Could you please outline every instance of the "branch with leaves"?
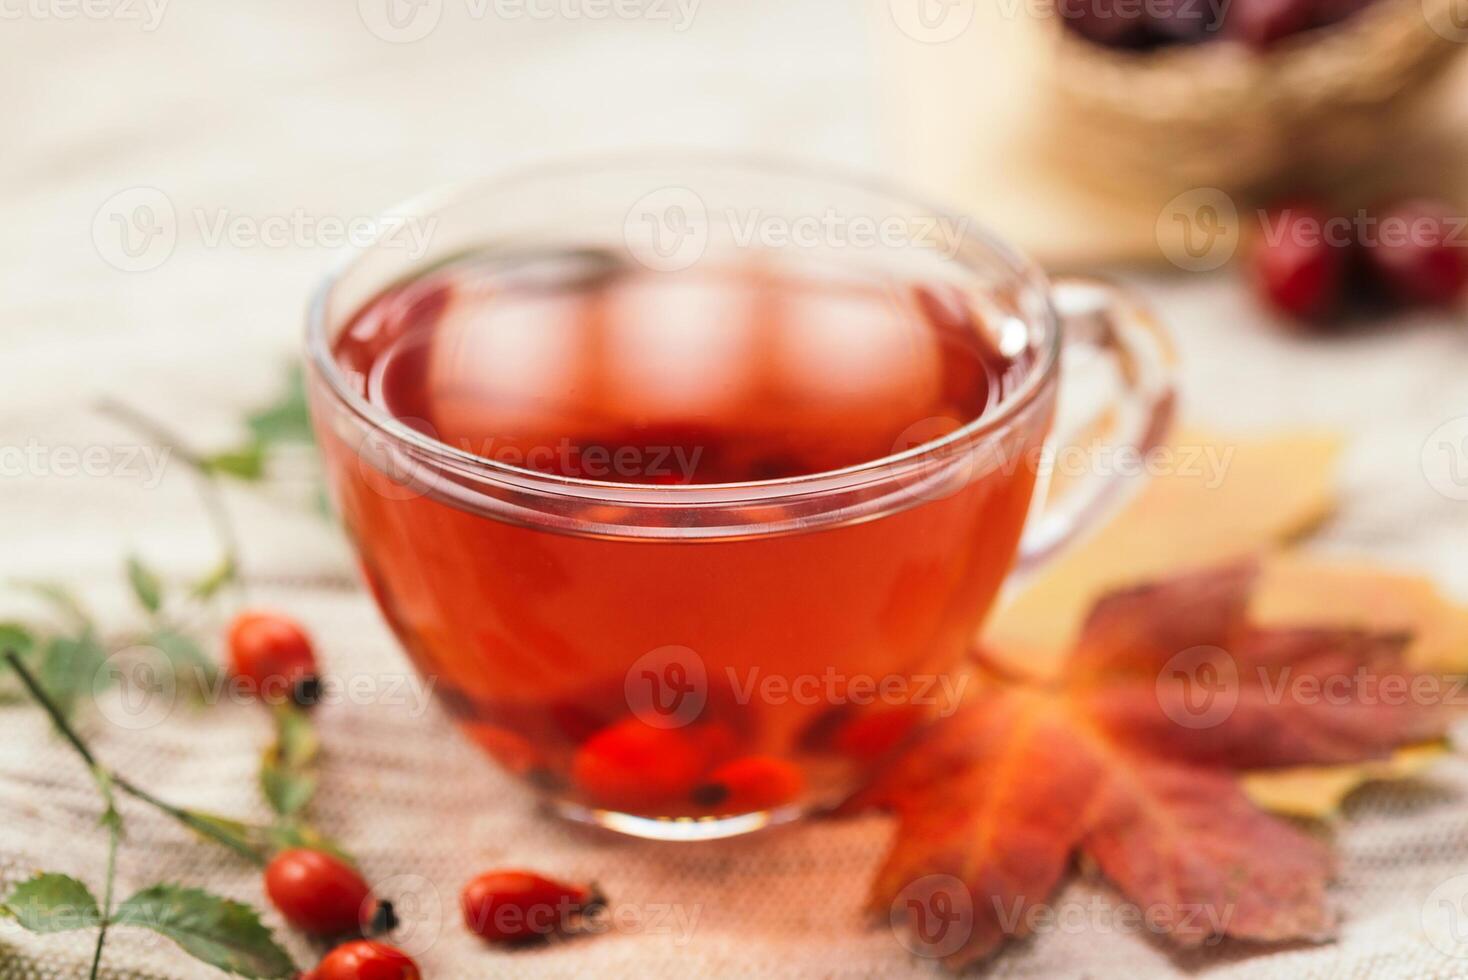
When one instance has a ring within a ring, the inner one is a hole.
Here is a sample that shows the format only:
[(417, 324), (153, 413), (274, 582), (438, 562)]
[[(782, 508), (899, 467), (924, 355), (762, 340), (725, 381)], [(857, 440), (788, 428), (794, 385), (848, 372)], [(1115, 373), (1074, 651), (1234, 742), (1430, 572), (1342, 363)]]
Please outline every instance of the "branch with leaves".
[[(195, 450), (165, 424), (117, 400), (103, 400), (98, 410), (174, 454), (188, 466), (220, 550), (219, 559), (178, 596), (169, 596), (160, 576), (137, 555), (127, 557), (125, 572), (130, 589), (148, 620), (147, 628), (105, 638), (77, 596), (55, 583), (18, 582), (16, 586), (45, 600), (57, 614), (55, 625), (0, 623), (0, 645), (17, 650), (65, 715), (70, 716), (82, 698), (103, 692), (116, 678), (102, 668), (111, 655), (136, 647), (158, 650), (178, 679), (190, 679), (193, 691), (215, 682), (215, 666), (193, 635), (197, 621), (207, 615), (211, 602), (229, 587), (242, 591), (240, 539), (230, 518), (218, 480), (223, 476), (256, 483), (264, 479), (270, 455), (288, 445), (310, 445), (312, 439), (303, 378), (299, 369), (292, 369), (278, 398), (244, 418), (249, 435), (240, 445), (210, 454)], [(17, 690), (0, 687), (0, 703), (17, 698)]]
[[(64, 715), (70, 717), (83, 699), (102, 693), (118, 680), (115, 673), (105, 669), (110, 657), (139, 648), (158, 652), (176, 681), (197, 694), (215, 684), (219, 671), (195, 636), (197, 621), (209, 615), (209, 604), (222, 581), (211, 571), (209, 581), (202, 580), (190, 589), (188, 605), (170, 599), (158, 575), (136, 556), (127, 559), (125, 572), (132, 591), (146, 617), (146, 626), (107, 637), (74, 593), (53, 583), (17, 583), (16, 587), (37, 595), (55, 610), (54, 623), (45, 626), (15, 622), (0, 623), (0, 644), (17, 652)], [(20, 695), (18, 689), (0, 687), (0, 701), (14, 701)]]
[(246, 418), (250, 438), (239, 447), (212, 454), (197, 453), (164, 425), (119, 402), (104, 402), (98, 409), (171, 450), (188, 464), (220, 547), (219, 561), (180, 593), (170, 593), (159, 574), (135, 554), (125, 561), (126, 582), (146, 619), (146, 626), (106, 638), (76, 594), (52, 583), (19, 583), (54, 609), (49, 624), (0, 623), (0, 648), (19, 685), (0, 686), (0, 701), (29, 696), (45, 710), (58, 732), (84, 761), (103, 799), (102, 825), (109, 835), (101, 903), (83, 882), (65, 875), (44, 872), (17, 886), (0, 904), (0, 914), (38, 933), (97, 929), (90, 976), (96, 977), (110, 926), (145, 927), (171, 938), (192, 955), (223, 970), (249, 977), (289, 977), (296, 969), (250, 907), (192, 888), (162, 883), (143, 889), (114, 907), (115, 859), (125, 831), (114, 792), (138, 799), (201, 836), (262, 867), (280, 850), (303, 847), (326, 851), (350, 862), (342, 848), (311, 826), (304, 813), (316, 791), (319, 743), (307, 711), (289, 703), (274, 706), (276, 736), (262, 758), (259, 782), (274, 819), (258, 825), (169, 803), (101, 764), (70, 722), (82, 701), (104, 691), (119, 679), (107, 661), (136, 647), (159, 651), (172, 680), (200, 694), (218, 691), (219, 670), (195, 638), (198, 622), (209, 617), (211, 603), (228, 587), (241, 588), (239, 542), (217, 481), (221, 475), (254, 482), (264, 478), (267, 456), (279, 444), (311, 441), (301, 373), (294, 371), (281, 399)]
[[(17, 886), (0, 904), (0, 911), (31, 932), (46, 933), (96, 928), (98, 932), (89, 976), (96, 979), (109, 926), (117, 925), (147, 928), (170, 939), (195, 958), (230, 973), (253, 978), (291, 977), (297, 970), (288, 953), (278, 945), (253, 908), (199, 889), (164, 882), (146, 887), (113, 908), (117, 852), (125, 827), (115, 804), (114, 788), (146, 803), (197, 832), (263, 865), (267, 856), (249, 840), (251, 827), (169, 804), (102, 765), (14, 650), (4, 656), (32, 697), (43, 707), (60, 733), (84, 761), (105, 803), (101, 820), (109, 835), (103, 899), (100, 905), (87, 885), (75, 878), (57, 873), (40, 873)], [(269, 828), (252, 828), (255, 832), (269, 834)]]

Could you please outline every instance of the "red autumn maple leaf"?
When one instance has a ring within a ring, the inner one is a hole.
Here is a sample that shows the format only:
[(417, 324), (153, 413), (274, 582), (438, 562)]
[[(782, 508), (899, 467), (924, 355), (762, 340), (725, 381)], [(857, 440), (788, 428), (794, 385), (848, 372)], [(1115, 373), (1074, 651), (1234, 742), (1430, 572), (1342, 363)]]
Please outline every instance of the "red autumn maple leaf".
[(1384, 755), (1401, 745), (1442, 738), (1449, 717), (1433, 687), (1401, 664), (1406, 636), (1333, 629), (1261, 629), (1250, 624), (1245, 613), (1257, 568), (1247, 563), (1112, 594), (1097, 602), (1057, 680), (1046, 681), (991, 677), (958, 714), (937, 725), (852, 804), (891, 808), (900, 819), (896, 839), (872, 887), (871, 909), (909, 928), (910, 946), (958, 968), (993, 953), (1006, 939), (1024, 935), (1070, 868), (1074, 854), (1083, 853), (1148, 917), (1148, 924), (1188, 947), (1220, 935), (1263, 941), (1325, 938), (1334, 926), (1325, 898), (1333, 854), (1318, 837), (1255, 808), (1243, 794), (1234, 770), (1358, 761)]

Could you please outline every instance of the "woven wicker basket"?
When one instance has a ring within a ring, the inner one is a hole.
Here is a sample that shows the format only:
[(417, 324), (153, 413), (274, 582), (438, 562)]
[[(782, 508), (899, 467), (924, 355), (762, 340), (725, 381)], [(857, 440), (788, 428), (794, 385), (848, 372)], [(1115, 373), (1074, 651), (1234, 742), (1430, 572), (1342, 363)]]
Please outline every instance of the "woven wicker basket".
[(1141, 53), (1108, 49), (1075, 35), (1054, 18), (1045, 19), (1052, 65), (1054, 139), (1063, 141), (1090, 175), (1111, 186), (1167, 190), (1214, 186), (1229, 192), (1262, 193), (1302, 182), (1332, 182), (1381, 162), (1389, 153), (1414, 101), (1468, 43), (1468, 25), (1454, 25), (1454, 0), (1379, 0), (1345, 21), (1291, 38), (1262, 53), (1222, 41)]

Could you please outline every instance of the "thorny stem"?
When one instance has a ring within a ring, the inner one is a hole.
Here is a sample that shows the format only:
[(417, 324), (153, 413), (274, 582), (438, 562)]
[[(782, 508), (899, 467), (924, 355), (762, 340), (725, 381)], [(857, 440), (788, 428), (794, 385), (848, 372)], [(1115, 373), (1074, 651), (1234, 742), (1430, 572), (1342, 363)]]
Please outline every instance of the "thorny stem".
[(166, 426), (129, 405), (112, 398), (103, 398), (94, 405), (99, 412), (145, 435), (152, 440), (178, 454), (189, 467), (194, 477), (199, 496), (207, 512), (223, 553), (223, 562), (230, 571), (229, 580), (243, 597), (244, 585), (239, 575), (240, 563), (240, 550), (237, 535), (217, 483), (205, 459), (195, 452), (174, 432)]
[(190, 829), (223, 845), (262, 866), (266, 863), (265, 857), (246, 842), (224, 832), (195, 813), (162, 800), (118, 774), (102, 766), (66, 719), (61, 711), (13, 650), (5, 650), (4, 658), (17, 673), (30, 694), (44, 709), (57, 729), (89, 766), (95, 775), (99, 774), (113, 785), (137, 799), (154, 807)]

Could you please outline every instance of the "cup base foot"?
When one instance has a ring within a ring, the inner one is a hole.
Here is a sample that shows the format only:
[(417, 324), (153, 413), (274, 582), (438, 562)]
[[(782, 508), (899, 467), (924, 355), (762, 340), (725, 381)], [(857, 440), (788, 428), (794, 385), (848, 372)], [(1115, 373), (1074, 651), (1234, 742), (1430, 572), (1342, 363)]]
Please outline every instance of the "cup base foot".
[(725, 817), (702, 817), (654, 818), (592, 808), (565, 801), (555, 801), (550, 805), (558, 815), (573, 822), (595, 826), (625, 835), (649, 840), (690, 842), (713, 840), (743, 835), (794, 821), (806, 812), (801, 806), (784, 807), (771, 810)]

